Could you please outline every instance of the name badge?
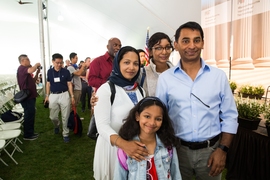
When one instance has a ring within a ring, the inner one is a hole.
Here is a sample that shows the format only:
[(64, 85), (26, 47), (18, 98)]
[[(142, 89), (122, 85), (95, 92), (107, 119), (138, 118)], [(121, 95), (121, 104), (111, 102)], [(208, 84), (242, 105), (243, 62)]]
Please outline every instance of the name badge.
[(54, 77), (54, 82), (60, 82), (60, 77), (56, 77), (55, 79)]

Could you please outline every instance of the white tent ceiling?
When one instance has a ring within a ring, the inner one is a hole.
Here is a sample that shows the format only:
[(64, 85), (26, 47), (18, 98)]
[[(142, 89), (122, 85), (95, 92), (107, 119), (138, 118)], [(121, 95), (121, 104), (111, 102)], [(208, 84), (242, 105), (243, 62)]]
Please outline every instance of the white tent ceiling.
[[(46, 59), (50, 59), (49, 54), (47, 50), (50, 49), (50, 54), (58, 52), (62, 54), (66, 60), (70, 52), (74, 52), (78, 53), (79, 60), (83, 60), (86, 56), (95, 57), (104, 54), (106, 50), (107, 41), (112, 37), (118, 37), (122, 42), (122, 46), (130, 45), (136, 48), (144, 48), (147, 27), (150, 27), (150, 35), (158, 31), (167, 33), (172, 39), (176, 29), (183, 23), (190, 21), (195, 21), (200, 22), (201, 15), (201, 0), (100, 0), (47, 0), (48, 5), (47, 8), (48, 12), (49, 36), (50, 48), (46, 47)], [(17, 67), (17, 57), (23, 53), (27, 54), (32, 62), (41, 62), (40, 49), (38, 10), (38, 5), (37, 0), (22, 0), (33, 3), (21, 5), (15, 0), (0, 0), (0, 46), (2, 57), (11, 61), (16, 61), (11, 67), (13, 72)], [(46, 21), (44, 21), (45, 37), (46, 45), (47, 43), (47, 32)], [(63, 17), (62, 21), (57, 20), (60, 15)], [(2, 68), (0, 73), (3, 74)], [(46, 4), (46, 0), (42, 1)]]

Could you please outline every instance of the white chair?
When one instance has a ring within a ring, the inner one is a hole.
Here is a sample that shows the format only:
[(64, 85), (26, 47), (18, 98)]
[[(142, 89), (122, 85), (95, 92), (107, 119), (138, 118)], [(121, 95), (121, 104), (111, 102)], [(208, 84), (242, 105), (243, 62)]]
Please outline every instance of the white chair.
[(24, 110), (22, 106), (20, 105), (22, 104), (15, 104), (17, 105), (13, 106), (12, 111), (19, 112), (17, 113), (22, 113), (23, 115), (24, 111)]
[(37, 92), (39, 96), (43, 96), (44, 95), (43, 90), (43, 86), (37, 86), (36, 90), (37, 88)]
[(21, 123), (3, 123), (5, 124), (0, 124), (0, 131), (3, 130), (1, 131), (11, 130), (20, 129), (21, 125)]
[[(0, 140), (0, 152), (2, 151), (5, 146), (6, 142), (5, 140)], [(7, 162), (6, 164), (5, 162), (0, 156), (0, 160), (4, 165), (8, 166)], [(1, 156), (1, 153), (0, 154)]]
[[(13, 155), (15, 152), (16, 151), (23, 153), (23, 152), (16, 143), (17, 141), (17, 139), (21, 133), (21, 130), (19, 129), (15, 129), (17, 130), (12, 130), (0, 131), (0, 140), (5, 140), (6, 142), (6, 143), (3, 149), (7, 154), (14, 162), (15, 164), (19, 164), (18, 163), (13, 157)], [(8, 151), (7, 151), (6, 147), (11, 144), (13, 147), (13, 151), (12, 149), (11, 153)]]
[[(19, 129), (20, 129), (22, 125), (20, 124), (22, 123), (3, 123), (5, 124), (0, 124), (0, 131), (12, 130)], [(17, 140), (22, 144), (24, 143), (18, 138), (15, 140)], [(21, 131), (22, 136), (23, 134), (23, 132)]]
[[(21, 124), (20, 125), (21, 128), (23, 126), (24, 118), (23, 116), (18, 120), (8, 122), (4, 122), (0, 117), (0, 131), (1, 129), (1, 125), (5, 125), (2, 127), (7, 130), (10, 129), (19, 129), (17, 128), (18, 124), (17, 123)], [(25, 132), (21, 131), (21, 135), (25, 134), (23, 133)], [(22, 145), (22, 140), (21, 142), (18, 138), (18, 140)]]

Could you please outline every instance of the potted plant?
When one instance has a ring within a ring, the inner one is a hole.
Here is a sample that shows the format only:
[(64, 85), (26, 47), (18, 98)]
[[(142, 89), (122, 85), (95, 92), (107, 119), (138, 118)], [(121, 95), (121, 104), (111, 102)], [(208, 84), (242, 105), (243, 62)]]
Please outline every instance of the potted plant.
[(265, 106), (264, 113), (263, 114), (265, 122), (266, 130), (267, 128), (268, 137), (270, 137), (270, 105), (266, 105), (268, 106)]
[(246, 98), (247, 97), (252, 98), (261, 99), (265, 91), (264, 87), (261, 85), (253, 85), (246, 84), (242, 85), (239, 89), (239, 93), (242, 97)]
[(264, 87), (261, 85), (257, 86), (254, 86), (253, 90), (253, 94), (256, 95), (258, 95), (261, 99), (263, 95), (264, 95), (265, 91)]
[(242, 127), (253, 130), (257, 129), (258, 126), (261, 120), (260, 118), (260, 114), (262, 113), (264, 108), (262, 104), (260, 104), (258, 100), (254, 99), (250, 99), (248, 98), (244, 99), (241, 97), (236, 100), (236, 102), (238, 113), (238, 122), (240, 127)]
[(235, 90), (236, 90), (237, 86), (236, 82), (232, 81), (228, 82), (230, 83), (230, 87), (232, 91), (233, 95)]

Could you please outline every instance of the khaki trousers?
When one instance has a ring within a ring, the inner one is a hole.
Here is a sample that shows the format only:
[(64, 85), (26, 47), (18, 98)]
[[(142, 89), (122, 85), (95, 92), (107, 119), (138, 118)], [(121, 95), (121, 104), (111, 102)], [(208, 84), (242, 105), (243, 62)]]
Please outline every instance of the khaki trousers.
[(61, 110), (62, 125), (63, 131), (62, 133), (63, 137), (67, 137), (69, 134), (69, 129), (67, 126), (68, 120), (70, 113), (70, 97), (68, 91), (65, 92), (60, 94), (50, 94), (49, 99), (50, 118), (51, 119), (53, 123), (55, 128), (58, 127), (59, 127), (60, 123), (58, 116), (59, 116), (59, 111)]

